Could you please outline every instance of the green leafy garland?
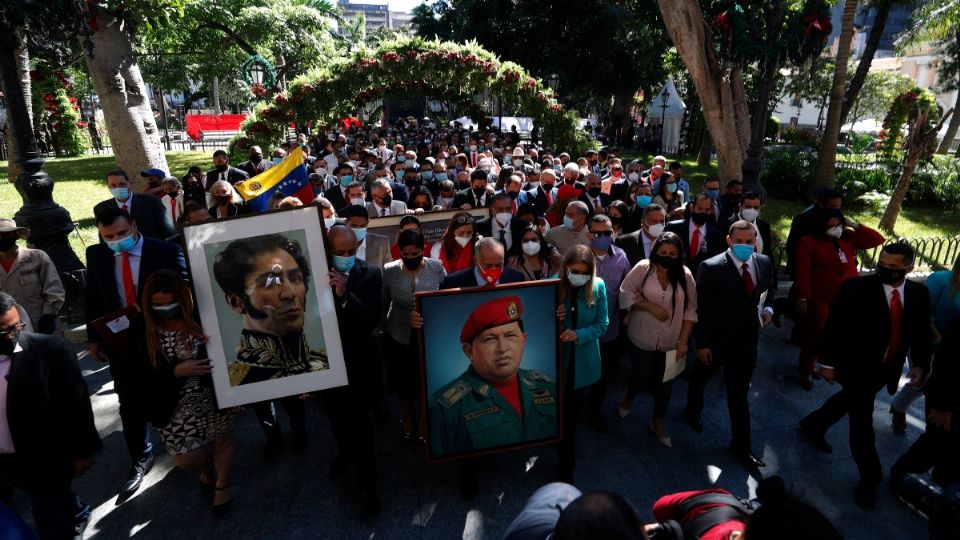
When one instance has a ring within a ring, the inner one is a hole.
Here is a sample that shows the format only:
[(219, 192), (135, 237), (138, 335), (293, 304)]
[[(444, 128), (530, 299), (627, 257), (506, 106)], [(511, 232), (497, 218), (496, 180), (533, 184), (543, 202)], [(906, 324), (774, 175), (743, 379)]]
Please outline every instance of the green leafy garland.
[(448, 101), (469, 110), (480, 111), (474, 97), (488, 90), (508, 104), (519, 106), (541, 129), (541, 138), (547, 146), (568, 151), (583, 151), (591, 146), (590, 138), (581, 130), (576, 129), (577, 116), (558, 103), (550, 89), (520, 66), (511, 62), (501, 62), (497, 57), (474, 42), (463, 44), (424, 39), (414, 36), (382, 41), (376, 49), (361, 48), (350, 57), (335, 60), (324, 69), (294, 81), (286, 92), (276, 95), (272, 103), (259, 106), (240, 128), (246, 134), (231, 141), (231, 148), (243, 153), (252, 144), (270, 148), (283, 140), (288, 124), (316, 120), (322, 125), (330, 125), (355, 112), (357, 108), (372, 100), (413, 92)]
[(255, 64), (260, 64), (264, 70), (264, 79), (261, 87), (264, 89), (272, 87), (276, 84), (276, 72), (272, 63), (267, 60), (258, 54), (249, 57), (242, 66), (241, 71), (243, 79), (248, 85), (255, 86), (250, 74), (250, 68)]
[[(911, 90), (903, 93), (895, 98), (882, 123), (882, 130), (879, 135), (880, 140), (878, 151), (885, 156), (892, 156), (903, 149), (904, 144), (903, 129), (906, 124), (911, 130), (918, 129), (925, 131), (935, 128), (940, 118), (940, 111), (935, 97), (929, 90), (916, 87)], [(925, 113), (925, 123), (921, 126), (914, 125), (920, 113)], [(929, 154), (935, 150), (936, 141), (934, 137)]]

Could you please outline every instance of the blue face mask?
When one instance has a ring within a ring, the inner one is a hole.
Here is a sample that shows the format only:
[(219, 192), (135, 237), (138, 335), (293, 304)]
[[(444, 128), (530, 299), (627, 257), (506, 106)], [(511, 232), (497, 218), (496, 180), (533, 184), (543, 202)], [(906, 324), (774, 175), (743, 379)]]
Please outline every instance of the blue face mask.
[(709, 189), (704, 192), (714, 201), (715, 201), (719, 198), (720, 194), (720, 190), (718, 189)]
[(136, 243), (135, 234), (131, 234), (117, 241), (107, 241), (106, 243), (110, 249), (117, 253), (123, 253), (132, 250)]
[(638, 195), (635, 200), (638, 207), (645, 208), (650, 205), (652, 201), (652, 197), (648, 195)]
[(332, 263), (335, 269), (343, 273), (347, 273), (355, 266), (356, 260), (356, 256), (350, 256), (346, 257), (334, 255), (332, 257)]
[(606, 251), (608, 250), (613, 241), (612, 236), (603, 236), (591, 239), (591, 246), (599, 250)]
[(125, 201), (129, 196), (129, 188), (125, 187), (119, 187), (117, 188), (111, 188), (110, 191), (111, 193), (116, 199)]
[(582, 274), (573, 274), (572, 273), (568, 274), (568, 280), (573, 287), (579, 287), (583, 286), (590, 281), (591, 277), (590, 275)]
[(402, 155), (397, 157), (397, 162), (399, 163), (403, 163), (406, 161), (406, 157)]
[(666, 190), (669, 192), (673, 193), (677, 191), (678, 187), (679, 186), (675, 183), (668, 183), (666, 186)]
[(556, 172), (560, 172), (561, 170), (561, 165), (554, 165), (553, 168)]
[(364, 227), (365, 228), (359, 228), (353, 229), (356, 236), (358, 242), (362, 242), (365, 238), (367, 231), (368, 230)]
[(563, 219), (563, 224), (564, 228), (570, 230), (574, 227), (575, 223), (575, 220), (569, 216), (565, 215)]
[(435, 179), (439, 181), (444, 181), (448, 179), (448, 175), (445, 171), (440, 173), (436, 173), (434, 176)]
[(431, 171), (424, 171), (421, 173), (421, 177), (426, 180), (432, 179), (433, 177), (433, 172)]
[(731, 246), (731, 249), (734, 257), (741, 261), (745, 261), (749, 259), (753, 254), (755, 250), (753, 245), (743, 244), (735, 244)]
[(345, 175), (340, 177), (340, 182), (341, 186), (346, 187), (350, 185), (353, 181), (353, 176), (351, 175)]
[(277, 164), (281, 163), (283, 160), (283, 158), (275, 156), (271, 158), (272, 163), (276, 165)]

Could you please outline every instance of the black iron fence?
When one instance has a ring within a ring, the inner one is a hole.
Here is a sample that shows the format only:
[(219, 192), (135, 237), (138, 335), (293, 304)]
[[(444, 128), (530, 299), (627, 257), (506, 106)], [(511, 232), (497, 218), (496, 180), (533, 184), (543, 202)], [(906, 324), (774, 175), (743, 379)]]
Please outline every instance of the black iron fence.
[[(926, 273), (950, 269), (960, 254), (960, 235), (950, 237), (927, 237), (888, 239), (886, 244), (897, 242), (904, 242), (913, 247), (916, 255), (914, 273)], [(867, 250), (857, 251), (858, 269), (862, 272), (871, 272), (875, 270), (882, 246)], [(786, 265), (786, 244), (780, 243), (775, 246), (773, 250), (774, 263), (778, 270), (778, 274), (782, 274)]]

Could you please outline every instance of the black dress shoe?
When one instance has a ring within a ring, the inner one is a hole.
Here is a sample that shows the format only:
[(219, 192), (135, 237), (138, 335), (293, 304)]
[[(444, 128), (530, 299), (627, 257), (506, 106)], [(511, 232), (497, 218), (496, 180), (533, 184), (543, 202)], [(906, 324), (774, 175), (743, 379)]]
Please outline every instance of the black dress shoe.
[(810, 429), (806, 428), (801, 424), (800, 426), (800, 430), (802, 438), (821, 451), (825, 453), (832, 453), (833, 450), (831, 445), (827, 441), (824, 435), (817, 433)]
[(372, 490), (361, 491), (359, 498), (359, 505), (362, 512), (366, 517), (373, 518), (378, 516), (381, 512), (381, 502), (376, 492)]
[(870, 511), (874, 510), (876, 502), (876, 486), (859, 482), (854, 491), (854, 500), (856, 504), (865, 510)]
[(744, 466), (750, 469), (764, 468), (766, 465), (764, 461), (758, 457), (751, 451), (740, 451), (731, 449)]
[(683, 417), (684, 421), (697, 433), (702, 433), (704, 429), (700, 416), (688, 412), (684, 412)]
[[(215, 517), (223, 517), (228, 511), (231, 505), (232, 499), (228, 499), (228, 500), (220, 504), (214, 504), (212, 507), (212, 512)], [(222, 491), (229, 489), (229, 485), (221, 487), (216, 487), (215, 489), (217, 492)]]
[(146, 456), (132, 465), (127, 481), (121, 491), (122, 494), (131, 494), (139, 489), (145, 476), (152, 468), (154, 461), (152, 454)]
[(300, 431), (294, 431), (292, 435), (291, 446), (291, 450), (296, 453), (300, 453), (304, 452), (307, 446), (307, 434), (305, 430)]

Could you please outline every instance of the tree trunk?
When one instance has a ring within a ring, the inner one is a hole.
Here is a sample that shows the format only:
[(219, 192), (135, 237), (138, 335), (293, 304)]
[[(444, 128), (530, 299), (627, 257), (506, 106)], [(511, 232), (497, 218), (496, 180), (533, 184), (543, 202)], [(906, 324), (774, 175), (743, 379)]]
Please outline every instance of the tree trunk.
[[(21, 44), (14, 52), (17, 65), (18, 75), (20, 79), (31, 127), (33, 123), (29, 54), (25, 37), (22, 32), (16, 32), (17, 41)], [(8, 178), (12, 183), (21, 175), (22, 168), (18, 158), (22, 157), (18, 146), (16, 129), (10, 114), (8, 114), (6, 124), (6, 139), (8, 150)], [(20, 195), (26, 201), (25, 193)]]
[(704, 125), (700, 148), (697, 160), (699, 166), (707, 166), (710, 164), (713, 150), (713, 146), (709, 128)]
[(904, 163), (902, 171), (888, 204), (879, 223), (879, 227), (886, 232), (892, 234), (903, 202), (908, 192), (911, 181), (917, 165), (925, 150), (925, 147), (911, 147)]
[(611, 124), (615, 130), (614, 135), (617, 147), (622, 146), (622, 138), (629, 125), (629, 110), (633, 95), (633, 92), (625, 91), (621, 91), (614, 94), (613, 115)]
[(847, 65), (853, 33), (853, 22), (856, 12), (858, 0), (845, 0), (833, 81), (826, 123), (821, 139), (817, 166), (812, 187), (813, 190), (826, 187), (831, 189), (835, 184), (836, 150), (840, 128), (840, 122), (841, 108), (843, 104)]
[[(944, 137), (939, 146), (936, 152), (945, 154), (949, 152), (952, 145), (960, 128), (960, 114), (954, 114), (951, 119)], [(960, 51), (960, 28), (954, 34), (954, 38), (956, 42), (955, 51)], [(957, 89), (957, 96), (953, 109), (960, 112), (960, 88)], [(960, 58), (950, 59), (955, 62), (960, 61)]]
[(740, 68), (720, 64), (715, 54), (715, 48), (712, 37), (696, 0), (657, 0), (662, 15), (670, 37), (691, 77), (702, 105), (704, 117), (719, 158), (718, 172), (722, 182), (741, 178), (741, 166), (745, 158), (750, 132), (750, 124), (744, 85)]
[(151, 167), (167, 171), (167, 164), (156, 121), (132, 46), (133, 37), (127, 23), (121, 19), (112, 19), (105, 14), (97, 17), (97, 29), (90, 38), (94, 45), (92, 54), (85, 52), (88, 68), (100, 101), (111, 144), (118, 166), (129, 174), (134, 191), (141, 191), (144, 181), (138, 173)]
[(844, 125), (847, 121), (851, 108), (864, 84), (884, 31), (889, 14), (895, 0), (880, 0), (873, 3), (876, 10), (876, 15), (865, 43), (864, 50), (854, 74), (846, 88), (841, 113), (840, 126)]
[(222, 112), (222, 109), (220, 101), (219, 82), (218, 77), (214, 77), (212, 83), (212, 104), (214, 112), (218, 114)]

